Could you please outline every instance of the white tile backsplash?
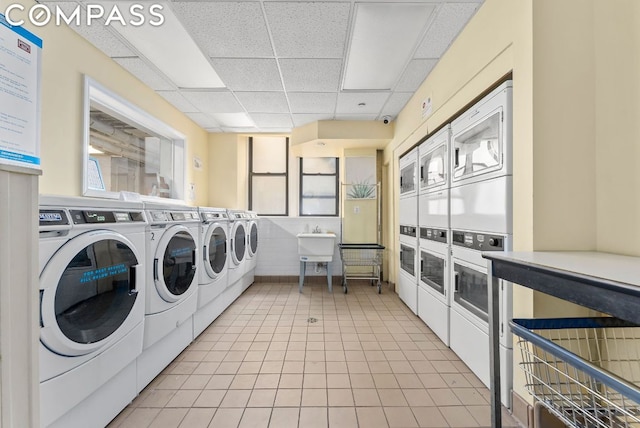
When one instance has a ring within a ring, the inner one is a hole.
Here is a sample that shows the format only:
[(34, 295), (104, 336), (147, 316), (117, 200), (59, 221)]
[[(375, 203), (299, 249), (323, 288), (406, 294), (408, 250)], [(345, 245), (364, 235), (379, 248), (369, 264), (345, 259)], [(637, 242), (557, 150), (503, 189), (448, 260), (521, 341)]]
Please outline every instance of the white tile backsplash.
[[(300, 268), (296, 234), (311, 231), (318, 227), (324, 232), (334, 232), (337, 236), (337, 242), (341, 242), (341, 219), (336, 217), (260, 217), (259, 222), (259, 246), (256, 272), (256, 276), (271, 276), (275, 275), (282, 276), (299, 275)], [(339, 252), (336, 244), (331, 270), (333, 275), (341, 275), (342, 270)], [(326, 272), (323, 268), (319, 273), (315, 273), (315, 263), (307, 263), (306, 276), (326, 276)]]

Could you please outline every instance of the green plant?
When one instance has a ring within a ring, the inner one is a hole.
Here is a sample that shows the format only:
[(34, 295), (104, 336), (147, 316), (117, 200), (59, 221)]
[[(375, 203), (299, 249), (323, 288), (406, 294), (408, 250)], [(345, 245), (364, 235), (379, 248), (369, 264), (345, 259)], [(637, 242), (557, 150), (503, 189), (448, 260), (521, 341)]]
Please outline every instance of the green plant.
[(375, 192), (376, 188), (374, 184), (370, 184), (366, 182), (356, 183), (352, 184), (348, 192), (347, 193), (347, 197), (353, 199), (370, 199), (375, 197)]

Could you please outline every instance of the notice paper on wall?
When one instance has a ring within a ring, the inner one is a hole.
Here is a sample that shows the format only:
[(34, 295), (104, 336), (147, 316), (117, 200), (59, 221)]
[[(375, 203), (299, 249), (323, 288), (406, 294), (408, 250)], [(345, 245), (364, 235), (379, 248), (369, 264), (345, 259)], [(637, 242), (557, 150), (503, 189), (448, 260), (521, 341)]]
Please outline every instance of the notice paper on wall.
[(42, 40), (22, 27), (13, 26), (7, 22), (4, 15), (0, 14), (0, 163), (25, 167), (33, 169), (40, 169), (40, 76)]

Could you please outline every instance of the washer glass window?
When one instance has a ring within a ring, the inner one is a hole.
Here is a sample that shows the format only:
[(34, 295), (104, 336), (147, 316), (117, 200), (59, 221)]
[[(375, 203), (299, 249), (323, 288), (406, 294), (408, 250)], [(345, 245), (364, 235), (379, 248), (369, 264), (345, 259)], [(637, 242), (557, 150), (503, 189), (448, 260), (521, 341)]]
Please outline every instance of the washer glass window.
[(455, 283), (454, 288), (454, 300), (459, 304), (480, 318), (486, 321), (488, 320), (488, 290), (487, 275), (474, 269), (455, 263), (454, 266), (455, 275), (454, 279)]
[(242, 261), (244, 257), (246, 244), (245, 241), (245, 230), (244, 226), (240, 225), (235, 229), (234, 242), (234, 250), (236, 258), (238, 262)]
[(434, 255), (427, 252), (421, 251), (421, 278), (422, 282), (428, 285), (435, 290), (444, 295), (444, 284), (445, 262), (442, 258)]
[(84, 248), (70, 261), (59, 280), (56, 290), (54, 308), (57, 322), (63, 334), (72, 341), (85, 344), (98, 342), (110, 336), (126, 320), (134, 305), (137, 295), (135, 291), (135, 267), (139, 263), (132, 249), (123, 242), (111, 238), (95, 242)]
[(400, 259), (401, 268), (412, 275), (415, 275), (415, 249), (411, 247), (401, 244)]
[(212, 233), (208, 245), (208, 263), (215, 274), (219, 274), (225, 266), (227, 257), (226, 248), (226, 232), (220, 227), (216, 227)]
[(251, 253), (254, 254), (256, 253), (258, 245), (258, 229), (256, 224), (255, 223), (251, 225), (249, 244), (250, 244)]
[(189, 232), (179, 231), (170, 240), (164, 253), (163, 262), (163, 274), (164, 282), (169, 292), (175, 295), (182, 295), (188, 290), (192, 283), (195, 273), (195, 258), (196, 244)]

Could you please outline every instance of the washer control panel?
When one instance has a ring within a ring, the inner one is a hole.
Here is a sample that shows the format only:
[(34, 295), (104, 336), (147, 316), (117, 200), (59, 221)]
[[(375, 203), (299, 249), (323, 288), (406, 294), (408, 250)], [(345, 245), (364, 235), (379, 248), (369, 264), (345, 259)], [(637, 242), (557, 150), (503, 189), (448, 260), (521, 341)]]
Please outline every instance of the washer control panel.
[(505, 236), (499, 235), (494, 235), (472, 232), (452, 230), (452, 244), (455, 245), (480, 251), (505, 251)]
[(448, 234), (446, 229), (431, 228), (427, 228), (421, 227), (420, 230), (420, 238), (429, 240), (443, 243), (447, 243), (447, 236)]

